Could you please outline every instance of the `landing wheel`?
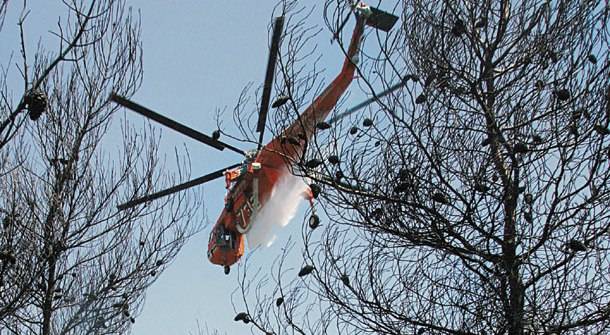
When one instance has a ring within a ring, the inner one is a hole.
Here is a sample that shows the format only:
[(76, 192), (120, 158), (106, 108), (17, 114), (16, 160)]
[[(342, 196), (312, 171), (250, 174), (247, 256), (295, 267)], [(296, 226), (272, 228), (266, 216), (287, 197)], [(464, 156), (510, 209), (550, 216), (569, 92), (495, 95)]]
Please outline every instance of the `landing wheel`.
[(227, 275), (230, 273), (230, 266), (226, 265), (224, 267), (224, 274)]
[(309, 226), (311, 229), (315, 229), (319, 226), (320, 220), (318, 216), (316, 214), (312, 214), (308, 220)]

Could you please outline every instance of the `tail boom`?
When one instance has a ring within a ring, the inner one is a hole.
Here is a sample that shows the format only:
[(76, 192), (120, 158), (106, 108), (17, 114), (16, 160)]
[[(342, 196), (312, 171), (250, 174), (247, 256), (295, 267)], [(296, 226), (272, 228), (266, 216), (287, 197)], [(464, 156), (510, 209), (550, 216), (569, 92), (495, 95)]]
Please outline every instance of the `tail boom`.
[(363, 34), (366, 18), (357, 15), (357, 20), (341, 71), (337, 76), (302, 114), (300, 114), (296, 121), (283, 131), (281, 135), (275, 138), (268, 144), (263, 149), (256, 160), (266, 166), (272, 166), (278, 168), (285, 166), (286, 159), (292, 160), (297, 158), (302, 152), (302, 146), (294, 144), (286, 143), (281, 139), (290, 138), (296, 138), (307, 141), (313, 136), (316, 126), (319, 122), (324, 121), (335, 106), (340, 98), (345, 92), (353, 80), (355, 73), (357, 62), (357, 57)]

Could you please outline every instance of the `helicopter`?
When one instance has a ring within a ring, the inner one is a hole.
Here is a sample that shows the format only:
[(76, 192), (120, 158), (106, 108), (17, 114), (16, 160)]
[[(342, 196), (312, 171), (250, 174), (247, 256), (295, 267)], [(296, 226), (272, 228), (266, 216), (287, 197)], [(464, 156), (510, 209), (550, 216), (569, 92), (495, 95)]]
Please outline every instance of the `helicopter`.
[[(357, 2), (339, 27), (340, 32), (354, 13), (356, 22), (340, 73), (299, 117), (278, 136), (263, 146), (266, 121), (270, 105), (271, 92), (284, 24), (284, 15), (274, 19), (272, 36), (256, 131), (259, 135), (257, 150), (244, 151), (220, 140), (220, 133), (217, 129), (209, 136), (155, 112), (122, 96), (112, 93), (110, 100), (126, 108), (200, 142), (221, 151), (226, 149), (245, 156), (243, 162), (221, 169), (181, 184), (129, 201), (118, 206), (120, 211), (217, 179), (224, 177), (227, 190), (224, 207), (210, 234), (207, 255), (211, 263), (223, 266), (225, 274), (229, 274), (231, 265), (235, 264), (243, 255), (245, 250), (244, 235), (250, 230), (252, 221), (270, 197), (275, 186), (282, 176), (289, 174), (289, 162), (300, 157), (306, 143), (314, 134), (318, 125), (326, 119), (354, 78), (358, 61), (358, 53), (366, 25), (388, 32), (398, 20), (397, 16), (369, 6), (362, 2)], [(280, 96), (271, 104), (275, 109), (288, 102), (291, 97)], [(304, 196), (313, 209), (314, 192), (309, 187)], [(316, 225), (320, 220), (314, 210), (309, 220), (310, 226)], [(361, 104), (345, 113), (349, 114), (365, 106)], [(382, 96), (397, 88), (396, 85), (378, 96)]]

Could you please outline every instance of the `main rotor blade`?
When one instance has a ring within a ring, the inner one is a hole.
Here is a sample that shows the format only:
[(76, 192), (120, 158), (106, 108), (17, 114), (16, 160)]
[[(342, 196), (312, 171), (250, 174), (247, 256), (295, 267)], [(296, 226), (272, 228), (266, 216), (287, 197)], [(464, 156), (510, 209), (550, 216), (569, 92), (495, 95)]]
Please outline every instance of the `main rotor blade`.
[(280, 46), (280, 41), (283, 29), (284, 21), (284, 16), (275, 17), (274, 26), (266, 73), (261, 101), (261, 105), (257, 127), (257, 132), (259, 132), (259, 139), (258, 150), (261, 147), (264, 133), (269, 105), (270, 97), (275, 71), (276, 63)]
[(138, 104), (126, 98), (114, 93), (110, 94), (110, 100), (120, 105), (146, 117), (170, 128), (182, 134), (212, 147), (221, 151), (226, 148), (240, 154), (245, 155), (244, 151), (230, 145), (214, 139), (200, 132), (157, 113), (148, 108)]
[(407, 80), (402, 79), (404, 80), (395, 84), (386, 90), (378, 94), (375, 94), (370, 98), (340, 114), (335, 116), (328, 121), (329, 123), (333, 123), (338, 121), (350, 115), (363, 108), (385, 96), (389, 94), (406, 85)]
[(118, 210), (124, 210), (136, 206), (140, 204), (160, 198), (186, 189), (208, 182), (221, 177), (224, 175), (224, 171), (232, 169), (241, 165), (241, 163), (238, 163), (203, 176), (181, 184), (177, 185), (155, 193), (147, 195), (143, 197), (132, 200), (117, 206)]

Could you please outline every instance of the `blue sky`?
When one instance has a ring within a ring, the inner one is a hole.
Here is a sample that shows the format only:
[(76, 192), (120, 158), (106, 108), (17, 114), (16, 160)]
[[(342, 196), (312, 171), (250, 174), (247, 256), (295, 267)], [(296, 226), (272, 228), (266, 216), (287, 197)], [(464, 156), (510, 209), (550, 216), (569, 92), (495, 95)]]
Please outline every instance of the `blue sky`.
[[(211, 133), (216, 127), (215, 117), (218, 109), (227, 111), (220, 116), (226, 131), (234, 130), (231, 110), (243, 88), (249, 83), (262, 84), (268, 55), (268, 26), (272, 19), (273, 1), (126, 0), (128, 6), (141, 12), (144, 61), (144, 80), (142, 86), (132, 99), (174, 119), (206, 133)], [(206, 256), (208, 233), (221, 210), (225, 193), (223, 181), (217, 181), (203, 186), (205, 207), (200, 214), (207, 216), (210, 224), (199, 234), (192, 238), (175, 260), (149, 289), (142, 313), (137, 319), (132, 333), (150, 335), (195, 333), (198, 325), (230, 334), (249, 333), (248, 327), (232, 321), (234, 314), (231, 297), (238, 285), (236, 268), (229, 277), (223, 274), (222, 268), (209, 263)], [(231, 152), (219, 152), (163, 128), (160, 152), (171, 161), (175, 147), (186, 147), (191, 155), (193, 178), (237, 162), (242, 157)], [(57, 3), (44, 1), (32, 3), (26, 37), (33, 46), (40, 37), (43, 42), (54, 41), (51, 33), (57, 18), (65, 12)], [(299, 244), (302, 213), (282, 232), (273, 247), (255, 252), (248, 266), (267, 270), (290, 236)], [(318, 65), (326, 68), (325, 77), (327, 83), (336, 75), (343, 60), (338, 46), (330, 43), (331, 34), (324, 30), (317, 38), (318, 51), (322, 56)], [(8, 17), (1, 35), (7, 44), (16, 45), (15, 24)], [(323, 27), (321, 2), (312, 0), (299, 1), (304, 6), (318, 5), (309, 22)], [(136, 125), (142, 125), (144, 121), (131, 113), (122, 113), (119, 117), (126, 117)], [(18, 15), (20, 3), (10, 2), (9, 15)], [(295, 275), (301, 265), (297, 249), (294, 268)], [(0, 55), (6, 65), (8, 50), (0, 51)], [(117, 130), (120, 122), (115, 118)], [(300, 208), (307, 207), (304, 201)]]

